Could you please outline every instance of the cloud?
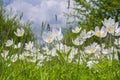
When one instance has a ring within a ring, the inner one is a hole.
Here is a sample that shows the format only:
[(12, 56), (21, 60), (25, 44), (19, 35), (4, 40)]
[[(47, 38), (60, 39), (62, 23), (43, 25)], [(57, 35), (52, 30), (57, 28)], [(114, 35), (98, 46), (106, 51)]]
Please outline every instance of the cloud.
[(64, 23), (64, 19), (65, 19), (63, 15), (64, 14), (62, 13), (67, 11), (67, 4), (65, 0), (33, 0), (35, 1), (31, 0), (15, 0), (10, 4), (5, 7), (8, 9), (12, 8), (12, 9), (14, 13), (19, 13), (17, 14), (22, 13), (23, 13), (23, 21), (25, 21), (29, 20), (34, 22), (34, 24), (41, 24), (42, 21), (46, 21), (51, 24), (55, 24), (55, 15), (59, 16), (58, 17), (58, 21), (59, 23), (57, 24), (61, 24)]
[[(33, 26), (35, 30), (39, 33), (40, 33), (41, 25), (42, 22), (46, 22), (50, 24), (52, 26), (56, 25), (56, 24), (60, 26), (64, 26), (66, 22), (66, 19), (64, 15), (63, 17), (63, 12), (67, 12), (68, 11), (67, 7), (68, 5), (67, 0), (12, 0), (12, 2), (6, 6), (6, 9), (10, 10), (12, 7), (12, 9), (15, 15), (16, 13), (18, 14), (23, 13), (23, 17), (22, 22), (31, 21), (34, 23), (34, 26)], [(58, 20), (56, 23), (55, 16), (56, 14), (58, 18)]]

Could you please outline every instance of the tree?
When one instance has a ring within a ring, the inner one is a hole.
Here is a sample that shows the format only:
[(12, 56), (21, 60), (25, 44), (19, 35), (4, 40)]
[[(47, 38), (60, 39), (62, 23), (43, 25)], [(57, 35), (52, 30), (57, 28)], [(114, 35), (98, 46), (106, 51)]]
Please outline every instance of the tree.
[(120, 6), (120, 1), (118, 0), (74, 0), (76, 3), (76, 7), (74, 7), (74, 14), (73, 14), (70, 16), (74, 18), (74, 19), (73, 23), (74, 22), (85, 28), (89, 30), (90, 29), (94, 29), (95, 26), (102, 26), (102, 20), (104, 20), (104, 18), (108, 18), (110, 17), (115, 18), (116, 21), (120, 21), (120, 8), (119, 4)]

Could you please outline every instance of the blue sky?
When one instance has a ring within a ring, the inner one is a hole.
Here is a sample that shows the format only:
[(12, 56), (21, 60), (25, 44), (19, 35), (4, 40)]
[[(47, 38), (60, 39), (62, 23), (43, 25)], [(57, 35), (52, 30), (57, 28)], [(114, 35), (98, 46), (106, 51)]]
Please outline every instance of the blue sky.
[(35, 29), (38, 33), (40, 30), (42, 21), (45, 22), (49, 23), (51, 26), (55, 26), (56, 25), (55, 16), (56, 15), (58, 16), (58, 20), (57, 25), (60, 26), (64, 26), (66, 22), (66, 18), (64, 17), (63, 12), (68, 12), (67, 5), (68, 7), (68, 5), (67, 1), (69, 0), (4, 0), (6, 9), (10, 10), (12, 8), (14, 14), (18, 13), (17, 14), (23, 13), (23, 17), (22, 22), (31, 21), (35, 24), (33, 25), (34, 31)]

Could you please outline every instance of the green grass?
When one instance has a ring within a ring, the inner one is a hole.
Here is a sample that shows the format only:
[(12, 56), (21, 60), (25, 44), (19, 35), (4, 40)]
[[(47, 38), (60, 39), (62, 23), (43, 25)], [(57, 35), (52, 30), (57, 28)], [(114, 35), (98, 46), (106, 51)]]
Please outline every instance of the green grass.
[[(47, 64), (42, 66), (37, 69), (36, 67), (36, 63), (30, 63), (23, 61), (18, 61), (14, 63), (11, 63), (11, 65), (9, 68), (7, 62), (5, 62), (2, 60), (0, 60), (1, 61), (0, 64), (1, 65), (0, 68), (0, 80), (119, 80), (120, 78), (120, 71), (119, 66), (120, 68), (120, 63), (117, 61), (116, 60), (112, 62), (110, 61), (104, 60), (102, 61), (98, 64), (93, 67), (94, 68), (88, 69), (90, 68), (86, 67), (86, 66), (85, 62), (84, 64), (77, 65), (79, 64), (73, 63), (67, 63), (61, 64), (58, 60), (54, 61), (51, 62), (51, 64)], [(53, 63), (55, 64), (52, 64)]]

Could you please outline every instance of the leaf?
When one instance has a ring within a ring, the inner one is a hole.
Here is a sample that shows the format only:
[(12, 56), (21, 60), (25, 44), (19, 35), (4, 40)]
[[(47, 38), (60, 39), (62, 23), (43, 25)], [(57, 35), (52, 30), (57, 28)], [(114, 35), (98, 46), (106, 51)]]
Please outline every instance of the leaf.
[(58, 58), (59, 56), (59, 61), (64, 64), (65, 61), (63, 53), (62, 53), (58, 50), (57, 49)]
[(72, 49), (70, 49), (67, 54), (67, 58), (68, 58), (70, 54)]
[(40, 35), (41, 37), (43, 33), (44, 32), (46, 23), (42, 22), (42, 27)]

